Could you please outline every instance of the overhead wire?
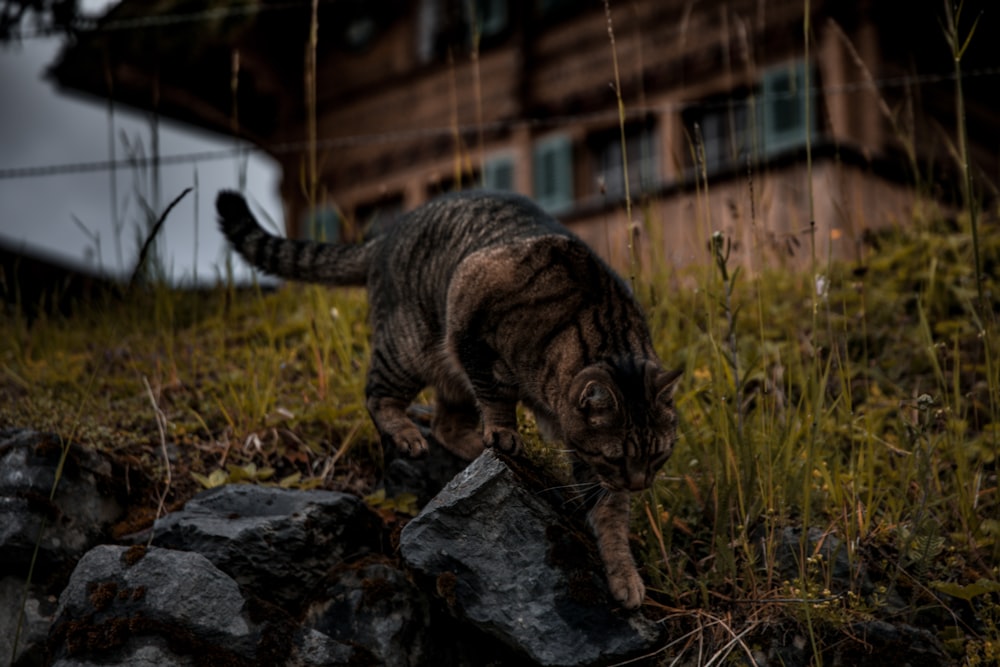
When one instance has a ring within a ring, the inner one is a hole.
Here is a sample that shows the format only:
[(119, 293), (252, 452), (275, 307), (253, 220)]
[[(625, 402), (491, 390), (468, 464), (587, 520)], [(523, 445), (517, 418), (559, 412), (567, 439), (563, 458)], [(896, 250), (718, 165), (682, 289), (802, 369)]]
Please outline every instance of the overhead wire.
[[(155, 164), (162, 166), (185, 164), (240, 158), (250, 154), (283, 155), (304, 151), (308, 146), (307, 141), (290, 141), (261, 146), (243, 144), (229, 148), (164, 155), (17, 167), (0, 168), (0, 180), (20, 179), (102, 171)], [(463, 135), (478, 131), (501, 132), (527, 127), (533, 129), (555, 128), (583, 123), (597, 123), (603, 121), (617, 121), (617, 110), (538, 118), (507, 119), (477, 124), (460, 125), (458, 131)], [(364, 145), (391, 143), (402, 143), (454, 135), (456, 129), (451, 126), (433, 127), (338, 137), (319, 138), (317, 148), (321, 150), (332, 150)], [(956, 74), (948, 73), (902, 76), (813, 88), (812, 92), (828, 95), (851, 94), (867, 91), (925, 85), (953, 81)], [(708, 104), (698, 100), (675, 100), (645, 107), (633, 107), (628, 110), (629, 117), (634, 118), (654, 114), (676, 113), (695, 106), (701, 109), (727, 106), (732, 100), (716, 101)], [(963, 78), (970, 78), (1000, 75), (1000, 67), (989, 67), (963, 73)], [(757, 95), (758, 102), (766, 101), (764, 96)]]

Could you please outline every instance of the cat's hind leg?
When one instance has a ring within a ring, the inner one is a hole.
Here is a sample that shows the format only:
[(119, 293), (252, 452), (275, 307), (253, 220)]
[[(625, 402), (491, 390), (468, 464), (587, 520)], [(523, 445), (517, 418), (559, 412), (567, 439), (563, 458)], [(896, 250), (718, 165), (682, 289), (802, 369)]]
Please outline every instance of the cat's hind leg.
[(480, 424), (481, 416), (473, 396), (456, 382), (445, 382), (436, 386), (436, 402), (434, 418), (432, 424), (432, 435), (443, 446), (460, 458), (471, 462), (483, 452), (483, 439)]
[(494, 350), (482, 340), (478, 332), (466, 328), (449, 331), (449, 347), (454, 350), (457, 362), (468, 378), (472, 394), (482, 419), (481, 442), (483, 446), (495, 449), (515, 457), (523, 451), (523, 443), (518, 431), (516, 408), (518, 400), (517, 387), (494, 374), (492, 361), (496, 356)]
[(417, 426), (406, 414), (411, 402), (424, 387), (424, 382), (382, 353), (377, 345), (373, 345), (374, 352), (370, 363), (365, 391), (368, 411), (382, 439), (384, 447), (390, 443), (402, 454), (415, 458), (421, 457), (427, 454), (428, 444)]

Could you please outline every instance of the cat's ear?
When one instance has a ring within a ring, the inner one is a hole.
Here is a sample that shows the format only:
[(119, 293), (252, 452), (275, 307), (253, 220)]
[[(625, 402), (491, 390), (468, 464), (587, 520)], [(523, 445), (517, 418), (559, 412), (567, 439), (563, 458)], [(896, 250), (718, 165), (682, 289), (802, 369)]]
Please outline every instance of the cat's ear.
[(617, 418), (619, 414), (619, 404), (614, 391), (609, 385), (599, 380), (592, 380), (585, 385), (579, 397), (579, 406), (589, 423), (594, 426), (604, 426), (612, 424)]
[(606, 384), (598, 380), (591, 380), (585, 386), (580, 396), (580, 407), (588, 411), (595, 410), (612, 410), (617, 409), (617, 401), (611, 388)]
[(660, 370), (657, 375), (655, 382), (656, 398), (656, 402), (661, 405), (667, 405), (671, 403), (678, 387), (680, 378), (682, 377), (682, 371), (678, 370), (664, 371), (666, 370)]
[(588, 423), (595, 426), (610, 424), (617, 418), (620, 412), (619, 402), (610, 375), (601, 368), (590, 368), (584, 370), (578, 375), (573, 384), (573, 391), (577, 408), (582, 414)]

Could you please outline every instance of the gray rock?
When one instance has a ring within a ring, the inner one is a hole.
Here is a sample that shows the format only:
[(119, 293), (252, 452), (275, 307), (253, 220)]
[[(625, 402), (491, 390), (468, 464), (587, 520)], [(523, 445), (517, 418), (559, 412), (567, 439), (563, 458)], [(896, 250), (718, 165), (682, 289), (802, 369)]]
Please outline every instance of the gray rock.
[(108, 667), (108, 665), (118, 665), (132, 667), (193, 667), (197, 662), (190, 656), (178, 656), (165, 646), (165, 642), (155, 639), (146, 638), (140, 641), (130, 639), (124, 649), (118, 651), (116, 657), (103, 656), (96, 662), (91, 660), (71, 658), (61, 658), (52, 663), (52, 667)]
[(210, 654), (224, 660), (248, 663), (260, 654), (263, 626), (252, 620), (247, 604), (237, 584), (200, 554), (162, 549), (130, 548), (104, 545), (93, 548), (79, 562), (61, 596), (50, 639), (58, 658), (64, 665), (89, 663), (128, 665), (152, 661), (158, 664), (190, 665), (190, 656)]
[(373, 665), (378, 664), (375, 658), (358, 647), (345, 643), (339, 642), (318, 631), (307, 628), (302, 628), (296, 633), (291, 654), (285, 663), (286, 667), (354, 667), (367, 664)]
[(153, 545), (201, 553), (256, 596), (292, 611), (297, 610), (331, 569), (346, 560), (380, 549), (380, 521), (359, 498), (351, 495), (327, 491), (299, 491), (249, 485), (229, 485), (201, 493), (186, 504), (182, 511), (169, 514), (155, 523)]
[(425, 664), (428, 652), (427, 640), (430, 634), (430, 612), (427, 598), (409, 582), (403, 572), (386, 561), (372, 561), (345, 568), (339, 572), (334, 583), (326, 591), (325, 600), (314, 604), (307, 615), (307, 626), (335, 640), (356, 643), (365, 649), (382, 665), (389, 667), (408, 667)]
[[(57, 600), (54, 596), (44, 595), (37, 586), (30, 586), (25, 590), (25, 581), (17, 577), (5, 577), (0, 580), (0, 661), (12, 659), (11, 664), (17, 667), (45, 664), (45, 646), (52, 617), (56, 608)], [(19, 635), (17, 628), (23, 610), (23, 616)], [(15, 655), (14, 648), (15, 635), (17, 635), (17, 649)]]
[(74, 446), (69, 447), (57, 485), (57, 472), (62, 454), (62, 444), (57, 436), (26, 429), (0, 429), (0, 571), (26, 577), (37, 544), (39, 548), (34, 573), (46, 573), (46, 580), (64, 578), (78, 558), (94, 545), (103, 541), (111, 524), (123, 516), (123, 508), (113, 491), (115, 487), (113, 464), (97, 452)]
[(499, 458), (489, 450), (453, 479), (401, 533), (400, 546), (404, 561), (448, 604), (454, 614), (506, 643), (540, 665), (594, 665), (612, 663), (653, 649), (660, 637), (659, 627), (642, 616), (619, 611), (608, 593), (602, 566), (589, 539), (533, 491)]

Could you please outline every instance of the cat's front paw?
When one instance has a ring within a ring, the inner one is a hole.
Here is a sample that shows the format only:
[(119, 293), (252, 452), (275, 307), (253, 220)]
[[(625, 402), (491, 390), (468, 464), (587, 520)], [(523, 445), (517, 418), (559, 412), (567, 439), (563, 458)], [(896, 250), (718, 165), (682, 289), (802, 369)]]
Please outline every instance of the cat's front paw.
[(486, 447), (494, 449), (511, 456), (519, 456), (523, 450), (523, 442), (519, 433), (515, 430), (503, 427), (488, 426), (484, 428), (483, 442)]
[(638, 572), (633, 567), (616, 572), (609, 572), (608, 577), (609, 588), (612, 595), (624, 608), (630, 610), (638, 608), (642, 604), (645, 593), (645, 586)]

